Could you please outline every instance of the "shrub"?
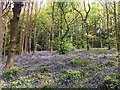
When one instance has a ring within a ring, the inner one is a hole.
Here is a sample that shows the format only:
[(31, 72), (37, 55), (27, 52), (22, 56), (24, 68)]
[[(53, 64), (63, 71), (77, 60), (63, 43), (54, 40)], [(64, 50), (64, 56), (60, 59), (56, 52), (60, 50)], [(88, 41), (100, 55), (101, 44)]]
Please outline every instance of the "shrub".
[(73, 44), (68, 41), (60, 41), (60, 39), (58, 38), (56, 38), (54, 43), (55, 47), (58, 51), (58, 53), (63, 54), (65, 54), (71, 50), (75, 50), (75, 47), (72, 45)]

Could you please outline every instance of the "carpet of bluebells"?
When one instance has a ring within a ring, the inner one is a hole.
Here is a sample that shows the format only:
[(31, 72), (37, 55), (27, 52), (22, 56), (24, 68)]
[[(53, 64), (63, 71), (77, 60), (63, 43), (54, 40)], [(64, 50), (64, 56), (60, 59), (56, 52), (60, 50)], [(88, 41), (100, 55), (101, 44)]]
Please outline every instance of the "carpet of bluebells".
[[(115, 90), (118, 86), (119, 88), (120, 83), (119, 79), (116, 78), (119, 73), (118, 72), (118, 59), (117, 52), (114, 50), (96, 50), (84, 51), (76, 50), (74, 51), (70, 51), (69, 53), (62, 55), (55, 53), (57, 52), (42, 51), (36, 52), (33, 54), (26, 55), (22, 56), (15, 56), (16, 61), (14, 66), (8, 72), (2, 71), (2, 73), (0, 73), (1, 78), (0, 83), (0, 87), (7, 88), (35, 88), (33, 87), (40, 88), (102, 88), (106, 90), (106, 88), (110, 88), (113, 90)], [(7, 59), (7, 58), (5, 55), (0, 61), (2, 61), (3, 65), (3, 68)]]

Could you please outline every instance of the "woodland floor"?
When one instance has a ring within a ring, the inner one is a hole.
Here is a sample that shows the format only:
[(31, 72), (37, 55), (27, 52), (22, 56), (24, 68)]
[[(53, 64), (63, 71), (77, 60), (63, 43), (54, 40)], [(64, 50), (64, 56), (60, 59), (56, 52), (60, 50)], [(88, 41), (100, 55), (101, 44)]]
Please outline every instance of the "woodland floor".
[[(76, 51), (71, 51), (67, 54), (63, 55), (56, 54), (55, 52), (44, 51), (40, 51), (36, 52), (32, 55), (18, 56), (15, 57), (16, 60), (15, 65), (12, 70), (8, 73), (9, 72), (3, 72), (0, 84), (3, 87), (14, 87), (18, 88), (34, 87), (40, 88), (47, 87), (52, 87), (56, 88), (56, 87), (60, 88), (77, 87), (88, 87), (93, 88), (97, 87), (103, 82), (105, 78), (111, 78), (115, 80), (116, 78), (115, 76), (117, 68), (118, 63), (117, 52), (114, 50), (91, 50), (87, 51), (75, 50)], [(5, 64), (7, 57), (3, 57), (2, 60), (3, 64)]]

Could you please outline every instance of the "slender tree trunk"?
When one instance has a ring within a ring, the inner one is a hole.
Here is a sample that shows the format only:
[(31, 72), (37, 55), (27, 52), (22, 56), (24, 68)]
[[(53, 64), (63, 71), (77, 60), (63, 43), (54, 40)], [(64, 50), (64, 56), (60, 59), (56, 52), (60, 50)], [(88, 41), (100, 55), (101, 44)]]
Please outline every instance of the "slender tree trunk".
[(87, 36), (86, 40), (87, 38), (87, 50), (89, 50), (89, 36), (88, 38), (89, 30), (88, 32), (89, 29), (87, 24), (86, 30)]
[(83, 31), (85, 31), (83, 29), (84, 27), (82, 22), (82, 32), (81, 30), (82, 36), (82, 43), (81, 41), (82, 45), (82, 49), (84, 49), (84, 35)]
[(120, 0), (118, 3), (118, 26), (117, 33), (118, 33), (117, 35), (118, 39), (117, 37), (118, 45), (118, 50), (120, 53)]
[(34, 36), (33, 34), (34, 40), (33, 51), (33, 55), (37, 50), (37, 34), (38, 36), (36, 28), (36, 22), (34, 22), (34, 32), (33, 30)]
[(76, 29), (76, 49), (80, 48), (78, 46), (78, 31)]
[[(60, 11), (60, 25), (59, 36), (60, 40), (61, 40), (61, 38), (63, 34), (63, 29), (62, 25), (63, 21), (63, 15), (61, 9)], [(59, 48), (60, 50), (62, 46), (60, 45), (62, 44), (59, 44)], [(61, 42), (61, 41), (60, 41), (60, 42)]]
[[(96, 33), (96, 27), (97, 23), (95, 19), (94, 26), (94, 36)], [(93, 41), (94, 43), (93, 47), (96, 46), (95, 43), (95, 37)]]
[(61, 10), (60, 12), (60, 38), (63, 34), (63, 26), (62, 28), (63, 20), (63, 15)]
[(98, 48), (102, 48), (102, 24), (100, 22), (99, 27), (100, 27), (99, 38), (100, 47)]
[(73, 43), (73, 35), (71, 34), (70, 42)]
[[(116, 0), (114, 0), (114, 19), (115, 27), (114, 25), (115, 32), (116, 42), (118, 39), (118, 35), (117, 24), (116, 11)], [(119, 48), (118, 41), (116, 45), (118, 51)]]
[(34, 45), (33, 52), (37, 51), (37, 31), (35, 27), (34, 34)]
[(120, 79), (120, 0), (118, 3), (118, 24), (117, 35), (118, 39), (117, 37), (118, 45), (118, 69), (119, 67), (118, 71), (119, 75), (118, 74), (118, 79)]
[(92, 38), (92, 48), (94, 48), (94, 38)]
[(2, 57), (2, 47), (3, 37), (2, 24), (2, 2), (0, 2), (0, 57)]
[[(92, 38), (91, 41), (91, 47), (94, 48), (94, 38)], [(94, 31), (94, 27), (93, 30), (93, 35), (92, 33), (93, 37), (95, 35)]]
[(4, 39), (3, 52), (4, 57), (6, 54), (6, 46), (7, 38), (8, 28), (7, 24), (8, 22), (6, 18), (5, 24), (5, 28)]
[(23, 36), (24, 32), (25, 25), (24, 24), (25, 19), (24, 21), (25, 13), (26, 4), (25, 2), (24, 10), (22, 16), (22, 24), (20, 34), (20, 41), (19, 54), (20, 55), (22, 56), (24, 44), (24, 34)]
[(31, 6), (30, 17), (30, 21), (29, 19), (30, 23), (29, 34), (29, 54), (31, 51), (31, 45), (32, 33), (33, 26), (32, 21), (32, 17), (33, 13), (32, 15), (33, 11), (34, 0), (30, 3), (33, 4)]
[[(36, 50), (37, 52), (37, 36), (39, 35), (39, 31), (38, 33), (36, 26), (37, 28), (37, 24), (36, 19), (40, 11), (40, 9), (35, 9), (35, 13), (34, 16), (35, 20), (33, 24), (34, 29), (33, 32), (34, 43), (33, 48), (33, 55)], [(34, 2), (34, 5), (37, 6), (37, 2)], [(41, 7), (41, 4), (40, 5)], [(48, 45), (48, 47), (49, 47), (49, 46)]]
[(103, 47), (102, 42), (102, 36), (103, 32), (101, 28), (100, 37), (100, 48), (102, 48)]
[[(29, 28), (29, 23), (26, 24), (26, 28), (25, 33), (26, 31), (25, 36), (25, 53), (28, 53), (28, 37), (29, 35), (28, 28), (29, 30), (28, 26)], [(27, 13), (27, 17), (26, 22), (28, 22), (29, 18), (29, 12), (30, 2), (28, 2)]]
[(44, 50), (44, 30), (42, 30), (41, 39), (41, 51)]
[(35, 28), (33, 32), (34, 34), (34, 44), (33, 49), (33, 53), (37, 51), (37, 38), (38, 32), (37, 34), (36, 26), (33, 28)]
[(106, 16), (107, 22), (106, 21), (107, 26), (107, 30), (108, 40), (107, 38), (108, 42), (108, 50), (112, 49), (111, 48), (110, 41), (110, 36), (109, 23), (109, 13), (108, 9), (108, 5), (107, 1), (105, 5), (106, 7), (106, 12), (107, 18)]
[(55, 23), (54, 14), (55, 2), (51, 3), (53, 4), (52, 7), (52, 22), (51, 35), (51, 42), (50, 47), (50, 51), (53, 51), (53, 47), (54, 35)]
[(16, 45), (17, 31), (18, 24), (20, 12), (21, 12), (22, 2), (14, 2), (14, 6), (12, 10), (13, 10), (13, 17), (10, 21), (10, 42), (9, 47), (8, 58), (5, 66), (5, 70), (9, 70), (13, 65), (15, 60), (14, 61), (14, 57), (16, 49)]

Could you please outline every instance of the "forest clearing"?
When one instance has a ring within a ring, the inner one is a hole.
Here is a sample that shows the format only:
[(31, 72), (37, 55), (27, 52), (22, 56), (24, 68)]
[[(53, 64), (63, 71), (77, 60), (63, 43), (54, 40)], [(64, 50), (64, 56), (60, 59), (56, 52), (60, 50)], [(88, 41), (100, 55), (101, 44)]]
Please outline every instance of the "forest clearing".
[(25, 88), (26, 89), (32, 88), (41, 89), (47, 88), (48, 89), (64, 89), (69, 88), (80, 89), (85, 89), (108, 90), (120, 90), (120, 0), (77, 0), (79, 1), (71, 0), (73, 1), (67, 0), (24, 0), (0, 0), (0, 68), (0, 89), (5, 90), (13, 90)]

